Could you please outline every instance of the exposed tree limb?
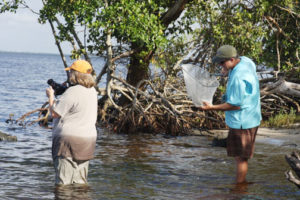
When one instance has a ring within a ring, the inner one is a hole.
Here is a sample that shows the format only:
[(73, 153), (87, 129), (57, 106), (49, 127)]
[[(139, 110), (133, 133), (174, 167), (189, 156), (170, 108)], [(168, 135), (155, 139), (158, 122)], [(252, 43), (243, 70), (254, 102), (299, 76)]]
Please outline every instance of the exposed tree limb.
[[(299, 178), (300, 178), (300, 157), (298, 153), (294, 151), (290, 155), (286, 155), (285, 158), (289, 165)], [(293, 183), (300, 188), (300, 180), (295, 177), (291, 171), (292, 170), (290, 170), (285, 173), (288, 180)]]
[[(112, 77), (110, 77), (114, 74), (115, 68), (115, 67), (112, 61), (113, 52), (112, 51), (111, 33), (111, 30), (109, 29), (107, 29), (106, 41), (107, 51), (107, 63), (106, 61), (107, 69), (107, 77), (106, 86), (107, 96), (110, 101), (119, 112), (122, 113), (122, 109), (116, 104), (112, 98), (111, 89), (112, 81)], [(105, 7), (108, 7), (108, 2), (109, 1), (105, 0)]]
[(118, 60), (122, 58), (128, 57), (134, 53), (135, 53), (135, 50), (132, 50), (125, 52), (117, 56), (112, 58), (112, 63), (113, 63)]
[(98, 76), (96, 78), (96, 85), (97, 83), (98, 85), (101, 80), (102, 76), (106, 73), (107, 73), (107, 70), (108, 66), (106, 62)]
[(276, 5), (274, 6), (289, 13), (292, 15), (298, 17), (296, 18), (300, 18), (300, 14), (295, 12), (290, 9), (285, 8), (278, 5)]
[(297, 179), (293, 174), (291, 170), (287, 170), (289, 171), (285, 172), (286, 177), (288, 181), (292, 182), (294, 184), (300, 189), (300, 180)]
[[(58, 42), (56, 31), (52, 21), (49, 19), (48, 21), (50, 25), (55, 41), (55, 43), (57, 46), (62, 60), (65, 68), (69, 67), (68, 66), (63, 52), (59, 41)], [(42, 1), (45, 6), (45, 0)], [(67, 72), (66, 72), (68, 77), (69, 77), (69, 73)]]
[(262, 96), (264, 95), (278, 92), (279, 93), (289, 95), (300, 97), (300, 85), (295, 83), (285, 81), (283, 78), (282, 78), (277, 81), (278, 82), (268, 84), (261, 90), (261, 94)]
[[(75, 30), (74, 27), (72, 27), (71, 32), (77, 43), (80, 49), (84, 49), (85, 50), (85, 47), (82, 43), (78, 36), (78, 35)], [(83, 50), (83, 54), (84, 56), (86, 61), (87, 61), (91, 64), (92, 64), (91, 60), (86, 51), (84, 51)]]
[(275, 25), (279, 33), (283, 35), (290, 40), (288, 41), (292, 43), (293, 43), (295, 42), (291, 39), (290, 38), (283, 30), (274, 18), (270, 16), (265, 16), (265, 17), (267, 20), (268, 21)]
[(168, 27), (168, 25), (177, 19), (181, 14), (184, 9), (186, 4), (190, 2), (192, 0), (177, 0), (169, 10), (168, 8), (168, 11), (162, 15), (162, 25), (163, 23), (165, 27)]

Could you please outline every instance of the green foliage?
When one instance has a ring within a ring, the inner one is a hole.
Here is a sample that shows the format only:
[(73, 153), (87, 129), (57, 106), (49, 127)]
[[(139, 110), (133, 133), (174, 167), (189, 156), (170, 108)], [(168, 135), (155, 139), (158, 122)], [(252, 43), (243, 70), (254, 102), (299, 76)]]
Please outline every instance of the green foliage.
[[(108, 29), (112, 30), (113, 36), (119, 41), (117, 42), (134, 43), (138, 46), (144, 47), (145, 45), (149, 49), (154, 49), (154, 48), (162, 45), (166, 42), (166, 38), (164, 36), (164, 28), (160, 21), (159, 16), (161, 11), (157, 4), (153, 1), (141, 1), (137, 2), (136, 0), (122, 0), (119, 2), (113, 3), (108, 7), (104, 9), (98, 17), (100, 17), (100, 21), (105, 22), (101, 25)], [(153, 13), (158, 13), (156, 15)]]
[[(287, 71), (294, 67), (300, 66), (300, 61), (298, 55), (300, 51), (299, 35), (300, 29), (299, 23), (300, 15), (300, 5), (298, 1), (290, 0), (273, 0), (264, 6), (268, 11), (264, 14), (265, 20), (269, 23), (269, 27), (267, 35), (263, 40), (264, 46), (264, 50), (263, 59), (267, 66), (273, 67), (277, 70)], [(277, 41), (278, 43), (278, 48), (280, 56), (280, 65), (281, 69), (277, 69), (278, 64), (277, 53)]]
[(296, 114), (296, 117), (294, 122), (296, 123), (300, 123), (300, 114), (298, 114), (300, 113)]
[[(299, 53), (300, 49), (299, 40), (300, 25), (299, 24), (299, 3), (291, 0), (275, 0), (269, 1), (265, 0), (249, 1), (235, 1), (212, 0), (210, 1), (198, 1), (190, 4), (180, 21), (182, 27), (193, 27), (191, 32), (189, 28), (185, 33), (189, 34), (188, 38), (193, 38), (185, 41), (186, 48), (182, 51), (182, 36), (178, 38), (178, 35), (174, 34), (174, 39), (180, 48), (174, 48), (170, 44), (172, 50), (181, 50), (172, 53), (176, 56), (184, 51), (190, 51), (188, 42), (193, 41), (196, 48), (195, 57), (197, 62), (203, 67), (211, 66), (211, 58), (215, 53), (217, 48), (225, 44), (230, 44), (236, 47), (240, 55), (245, 55), (251, 57), (258, 64), (276, 68), (280, 65), (282, 70), (288, 71), (295, 67), (300, 66)], [(160, 54), (165, 53), (167, 59), (172, 52), (162, 50)], [(276, 41), (279, 45), (280, 63), (278, 59)], [(269, 20), (274, 18), (274, 23)]]
[[(68, 41), (74, 43), (74, 31), (81, 34), (80, 38), (87, 47), (88, 52), (98, 55), (105, 55), (107, 33), (110, 32), (115, 43), (114, 54), (119, 54), (131, 48), (138, 49), (145, 55), (150, 51), (154, 50), (157, 54), (154, 62), (164, 68), (171, 67), (177, 62), (179, 58), (196, 46), (198, 61), (205, 67), (211, 64), (211, 58), (218, 47), (224, 44), (230, 44), (236, 47), (239, 53), (253, 58), (259, 64), (263, 64), (269, 67), (281, 66), (281, 70), (289, 70), (293, 67), (299, 66), (299, 53), (300, 49), (299, 40), (299, 17), (300, 10), (298, 1), (290, 0), (257, 0), (253, 1), (217, 0), (195, 0), (186, 5), (181, 17), (167, 26), (163, 24), (162, 19), (167, 10), (175, 4), (174, 0), (110, 0), (105, 1), (101, 0), (47, 0), (40, 12), (39, 23), (45, 23), (49, 20), (55, 22), (58, 18), (61, 23), (56, 23), (57, 37), (58, 41)], [(21, 0), (1, 0), (0, 5), (0, 12), (15, 11), (27, 1)], [(80, 56), (86, 49), (80, 49), (73, 52), (75, 57)], [(278, 52), (280, 56), (280, 64), (278, 57)], [(279, 43), (279, 51), (276, 50)]]
[(260, 40), (265, 36), (266, 32), (262, 26), (258, 26), (258, 22), (261, 21), (261, 13), (253, 11), (258, 9), (256, 5), (250, 5), (245, 1), (238, 1), (240, 2), (230, 1), (215, 0), (213, 1), (201, 1), (199, 5), (195, 5), (194, 12), (190, 13), (185, 16), (189, 18), (194, 16), (195, 20), (199, 25), (199, 28), (196, 28), (194, 32), (194, 38), (207, 47), (205, 48), (212, 49), (214, 53), (218, 47), (225, 44), (230, 44), (236, 47), (238, 51), (241, 55), (246, 55), (254, 59), (258, 62), (260, 62), (260, 56), (262, 52), (263, 45)]
[(222, 95), (223, 94), (226, 92), (226, 87), (222, 85), (221, 84), (218, 88), (218, 89)]
[(24, 1), (22, 0), (14, 0), (12, 1), (2, 0), (2, 2), (0, 2), (0, 13), (3, 13), (7, 11), (12, 12), (16, 12), (19, 7), (23, 2), (24, 4)]
[(183, 36), (172, 39), (169, 39), (169, 41), (166, 47), (164, 47), (158, 48), (158, 49), (153, 59), (152, 58), (152, 63), (156, 65), (155, 66), (162, 68), (166, 70), (172, 70), (174, 63), (176, 63), (177, 60), (184, 55), (186, 46), (186, 41), (184, 37)]
[(160, 20), (161, 13), (164, 9), (160, 7), (158, 2), (150, 0), (148, 1), (126, 0), (111, 1), (105, 6), (104, 1), (96, 0), (87, 1), (77, 0), (70, 1), (70, 0), (59, 1), (53, 0), (49, 0), (41, 11), (40, 21), (45, 22), (49, 19), (53, 20), (58, 16), (62, 16), (65, 20), (65, 24), (58, 25), (59, 35), (58, 39), (62, 41), (70, 40), (70, 33), (75, 26), (87, 27), (88, 34), (87, 38), (88, 48), (91, 52), (94, 52), (99, 55), (105, 50), (106, 44), (106, 36), (109, 30), (111, 33), (113, 38), (120, 44), (125, 45), (129, 45), (133, 44), (138, 47), (143, 47), (147, 49), (153, 49), (156, 47), (162, 46), (167, 42), (164, 32), (164, 28)]
[(292, 108), (291, 107), (290, 113), (285, 113), (282, 111), (278, 112), (280, 113), (276, 115), (269, 118), (268, 121), (263, 122), (262, 126), (264, 126), (274, 128), (289, 127), (294, 124), (294, 123), (296, 119), (296, 113), (294, 109)]

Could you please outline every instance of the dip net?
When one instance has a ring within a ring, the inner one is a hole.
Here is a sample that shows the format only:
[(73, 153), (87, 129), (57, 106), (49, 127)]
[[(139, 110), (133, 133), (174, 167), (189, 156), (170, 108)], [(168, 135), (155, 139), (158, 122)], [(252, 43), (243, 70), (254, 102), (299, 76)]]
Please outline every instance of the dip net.
[(211, 75), (210, 74), (207, 70), (201, 68), (195, 65), (189, 64), (183, 64), (182, 66), (185, 84), (186, 86), (188, 96), (192, 99), (193, 103), (197, 106), (201, 106), (204, 100), (205, 101), (211, 104), (212, 104), (212, 102), (213, 96), (216, 91), (216, 90), (219, 85), (219, 83), (216, 77)]

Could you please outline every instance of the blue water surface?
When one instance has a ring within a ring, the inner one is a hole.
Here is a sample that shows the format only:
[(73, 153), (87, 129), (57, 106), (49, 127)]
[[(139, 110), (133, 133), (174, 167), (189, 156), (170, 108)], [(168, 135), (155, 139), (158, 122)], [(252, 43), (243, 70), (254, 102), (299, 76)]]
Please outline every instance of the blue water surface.
[[(11, 113), (15, 120), (28, 112), (39, 108), (47, 101), (45, 90), (48, 86), (46, 81), (51, 78), (60, 83), (66, 81), (66, 76), (63, 64), (59, 55), (0, 52), (0, 97), (0, 131), (18, 137), (18, 142), (0, 141), (0, 199), (123, 199), (163, 199), (167, 200), (212, 199), (300, 199), (300, 193), (298, 188), (286, 180), (284, 173), (289, 167), (285, 161), (284, 156), (294, 150), (279, 143), (257, 143), (254, 158), (250, 160), (248, 178), (249, 184), (238, 186), (234, 184), (235, 168), (233, 159), (227, 157), (225, 149), (220, 147), (213, 147), (211, 138), (197, 136), (166, 138), (161, 135), (143, 134), (135, 135), (113, 134), (99, 127), (95, 159), (91, 161), (87, 186), (74, 185), (63, 187), (54, 187), (54, 172), (51, 155), (51, 130), (41, 127), (37, 124), (25, 127), (5, 123)], [(96, 73), (100, 72), (104, 63), (103, 59), (95, 57), (93, 63)], [(67, 59), (67, 63), (71, 64), (73, 60)]]

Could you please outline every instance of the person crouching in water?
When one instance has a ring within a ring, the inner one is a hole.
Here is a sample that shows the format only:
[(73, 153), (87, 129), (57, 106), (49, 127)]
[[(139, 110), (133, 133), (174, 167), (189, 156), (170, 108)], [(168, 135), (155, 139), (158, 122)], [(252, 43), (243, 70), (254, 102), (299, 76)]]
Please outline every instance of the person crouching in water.
[(53, 162), (56, 174), (55, 179), (56, 185), (79, 184), (87, 184), (87, 179), (89, 162), (94, 156), (97, 134), (96, 128), (97, 110), (97, 93), (94, 87), (95, 85), (95, 81), (91, 74), (92, 70), (92, 66), (87, 61), (81, 60), (76, 60), (70, 67), (65, 69), (66, 70), (70, 71), (69, 77), (69, 81), (73, 86), (69, 87), (61, 96), (58, 100), (54, 100), (54, 91), (51, 86), (45, 90), (49, 100), (49, 106), (54, 122), (52, 133), (52, 154)]
[(254, 144), (258, 127), (262, 118), (261, 116), (260, 95), (259, 83), (256, 72), (256, 66), (250, 58), (243, 56), (239, 57), (235, 48), (229, 45), (222, 45), (217, 51), (216, 55), (213, 59), (213, 62), (219, 64), (222, 68), (222, 73), (228, 73), (228, 81), (225, 96), (225, 102), (217, 105), (212, 105), (204, 101), (200, 109), (205, 110), (218, 110), (225, 111), (225, 122), (229, 128), (229, 132), (227, 140), (227, 156), (235, 157), (236, 163), (236, 183), (242, 183), (246, 182), (246, 177), (248, 169), (248, 160), (253, 156), (254, 148)]

